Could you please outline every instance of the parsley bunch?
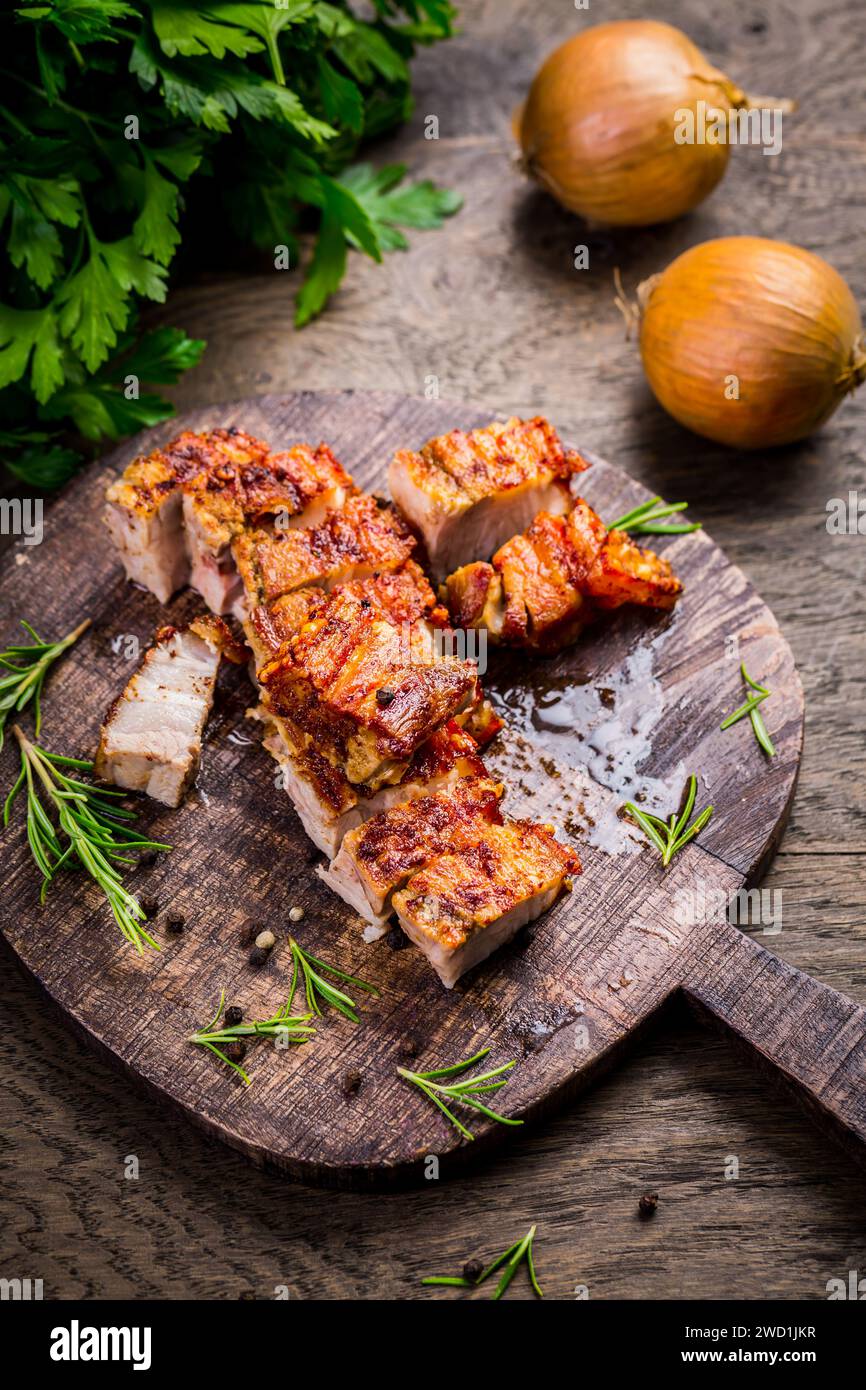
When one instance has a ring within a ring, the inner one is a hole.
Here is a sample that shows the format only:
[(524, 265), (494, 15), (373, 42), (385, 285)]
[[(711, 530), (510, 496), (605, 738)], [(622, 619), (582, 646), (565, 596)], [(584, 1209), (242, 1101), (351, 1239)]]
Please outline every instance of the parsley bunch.
[(243, 246), (300, 264), (299, 232), (317, 233), (295, 306), (298, 327), (320, 312), (344, 276), (350, 247), (381, 261), (384, 252), (407, 245), (400, 227), (434, 227), (459, 207), (460, 198), (427, 182), (404, 186), (404, 166), (350, 165), (361, 142), (403, 121), (412, 109), (408, 62), (417, 46), (450, 35), (454, 11), (447, 0), (375, 0), (369, 21), (358, 19), (347, 4), (315, 0), (273, 0), (195, 5), (179, 0), (49, 0), (8, 9), (0, 16), (2, 88), (0, 103), (0, 378), (0, 454), (14, 475), (35, 487), (57, 487), (80, 465), (82, 442), (112, 440), (169, 417), (172, 406), (149, 388), (173, 383), (200, 358), (205, 344), (170, 326), (140, 333), (136, 319), (142, 301), (164, 302), (170, 265), (179, 251), (196, 268)]

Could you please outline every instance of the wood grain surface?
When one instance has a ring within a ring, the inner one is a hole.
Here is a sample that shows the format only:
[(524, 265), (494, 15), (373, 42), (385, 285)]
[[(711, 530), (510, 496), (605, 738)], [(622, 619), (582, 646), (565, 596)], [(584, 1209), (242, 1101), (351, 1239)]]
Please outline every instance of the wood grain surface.
[[(444, 62), (432, 51), (416, 63), (417, 114), (407, 130), (375, 152), (461, 189), (467, 206), (441, 233), (414, 237), (411, 251), (374, 268), (355, 258), (350, 279), (323, 319), (297, 336), (289, 329), (295, 280), (255, 264), (175, 291), (164, 317), (210, 339), (210, 353), (177, 393), (186, 406), (258, 391), (355, 386), (423, 393), (436, 377), (443, 398), (482, 399), (505, 409), (544, 409), (565, 430), (667, 496), (686, 496), (779, 617), (807, 687), (808, 733), (800, 787), (786, 843), (765, 884), (784, 906), (782, 931), (768, 942), (774, 952), (863, 1001), (864, 703), (863, 537), (826, 534), (826, 503), (863, 485), (863, 398), (849, 401), (815, 440), (772, 455), (740, 458), (683, 433), (654, 406), (610, 298), (614, 264), (631, 286), (698, 239), (744, 230), (794, 239), (828, 257), (863, 302), (864, 111), (858, 95), (866, 43), (863, 8), (852, 0), (831, 10), (776, 0), (745, 7), (670, 0), (652, 11), (680, 25), (744, 85), (796, 96), (806, 117), (788, 124), (779, 160), (737, 149), (721, 190), (683, 222), (634, 234), (593, 233), (523, 184), (510, 170), (508, 116), (544, 52), (590, 19), (553, 0), (463, 5), (463, 31)], [(75, 1044), (5, 961), (6, 1038), (2, 1100), (6, 1148), (1, 1273), (41, 1276), (54, 1296), (272, 1297), (278, 1283), (298, 1297), (413, 1297), (420, 1275), (498, 1250), (533, 1220), (539, 1220), (538, 1265), (547, 1296), (636, 1297), (825, 1297), (826, 1279), (866, 1266), (863, 1184), (856, 1172), (727, 1048), (676, 1014), (652, 1031), (625, 1065), (563, 1116), (518, 1139), (478, 1177), (387, 1197), (296, 1191), (166, 1118)], [(637, 1222), (636, 1197), (648, 1186), (661, 1193), (655, 1221)], [(590, 272), (571, 269), (577, 243), (590, 245)], [(427, 112), (440, 115), (440, 141), (421, 138)], [(592, 20), (645, 13), (639, 3), (624, 3)], [(124, 1180), (124, 1158), (140, 1157), (140, 1180)]]

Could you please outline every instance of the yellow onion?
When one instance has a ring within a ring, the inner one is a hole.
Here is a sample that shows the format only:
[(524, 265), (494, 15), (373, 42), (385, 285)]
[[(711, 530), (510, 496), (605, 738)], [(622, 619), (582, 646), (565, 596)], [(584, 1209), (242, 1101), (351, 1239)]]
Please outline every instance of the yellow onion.
[(729, 143), (677, 143), (675, 136), (684, 111), (691, 111), (697, 123), (700, 110), (726, 113), (740, 108), (769, 103), (790, 111), (794, 104), (761, 97), (751, 101), (740, 88), (712, 65), (682, 31), (660, 21), (614, 21), (580, 32), (551, 54), (537, 74), (525, 103), (514, 116), (514, 128), (522, 149), (524, 167), (566, 207), (594, 222), (635, 227), (670, 220), (690, 211), (710, 193), (725, 173), (729, 155)]
[(691, 248), (638, 288), (641, 357), (650, 386), (661, 405), (680, 423), (709, 439), (740, 448), (770, 447), (806, 437), (833, 413), (846, 394), (866, 380), (866, 339), (856, 301), (842, 277), (816, 254), (790, 244), (757, 237), (737, 236), (708, 241)]

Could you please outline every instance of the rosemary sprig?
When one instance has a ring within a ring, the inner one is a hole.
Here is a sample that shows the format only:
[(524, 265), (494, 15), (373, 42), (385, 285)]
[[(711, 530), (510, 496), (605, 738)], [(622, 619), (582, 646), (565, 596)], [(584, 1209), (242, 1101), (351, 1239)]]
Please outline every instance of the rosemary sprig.
[(678, 523), (658, 524), (666, 517), (685, 510), (689, 505), (686, 501), (666, 505), (661, 497), (657, 496), (636, 507), (608, 525), (608, 530), (618, 530), (632, 533), (657, 534), (686, 534), (701, 529), (701, 523)]
[(493, 1295), (493, 1301), (501, 1299), (511, 1282), (520, 1264), (525, 1260), (532, 1288), (538, 1297), (543, 1297), (543, 1293), (537, 1279), (534, 1267), (532, 1250), (537, 1228), (534, 1223), (527, 1234), (499, 1256), (473, 1280), (463, 1277), (429, 1276), (422, 1279), (422, 1284), (427, 1286), (470, 1287), (479, 1287), (494, 1273), (505, 1265), (501, 1278)]
[[(135, 819), (135, 813), (116, 803), (124, 793), (93, 787), (61, 770), (65, 767), (92, 772), (92, 763), (51, 753), (27, 739), (17, 724), (12, 728), (21, 750), (21, 771), (3, 806), (3, 827), (8, 825), (13, 804), (21, 788), (26, 786), (27, 810), (27, 834), (31, 853), (43, 877), (39, 902), (44, 903), (48, 887), (59, 871), (77, 860), (103, 892), (123, 935), (141, 955), (145, 944), (159, 951), (159, 946), (141, 924), (147, 917), (136, 897), (125, 889), (116, 865), (136, 863), (129, 850), (169, 850), (171, 846), (143, 838), (128, 823)], [(40, 799), (44, 799), (58, 819), (56, 827)]]
[(473, 1056), (449, 1067), (422, 1072), (414, 1072), (401, 1067), (396, 1068), (398, 1075), (418, 1087), (443, 1113), (464, 1138), (472, 1140), (474, 1135), (449, 1108), (445, 1100), (456, 1102), (479, 1111), (489, 1118), (510, 1126), (522, 1125), (522, 1120), (508, 1118), (490, 1109), (475, 1097), (480, 1093), (498, 1090), (508, 1082), (503, 1073), (509, 1072), (517, 1063), (514, 1059), (493, 1070), (481, 1073), (465, 1080), (444, 1085), (438, 1084), (441, 1078), (460, 1075), (489, 1054), (491, 1048), (483, 1048)]
[(87, 619), (60, 641), (51, 643), (40, 638), (29, 623), (21, 620), (21, 625), (33, 639), (33, 644), (11, 646), (0, 652), (0, 667), (5, 668), (5, 673), (0, 676), (0, 751), (4, 744), (6, 719), (12, 711), (19, 712), (32, 700), (34, 708), (35, 732), (38, 739), (41, 727), (41, 692), (48, 669), (64, 651), (74, 644), (90, 624), (91, 619)]
[(689, 779), (687, 795), (683, 809), (679, 816), (672, 814), (668, 822), (639, 808), (632, 802), (625, 803), (625, 808), (661, 854), (663, 866), (667, 866), (675, 854), (687, 843), (698, 835), (709, 821), (713, 813), (713, 805), (707, 806), (690, 826), (689, 822), (694, 806), (697, 787), (697, 778), (692, 774)]
[(776, 751), (758, 707), (772, 692), (752, 679), (746, 670), (744, 663), (741, 663), (741, 673), (747, 685), (756, 693), (749, 696), (745, 702), (722, 722), (720, 727), (722, 731), (732, 726), (748, 714), (755, 736), (759, 744), (769, 757), (775, 756)]
[(247, 1086), (251, 1084), (251, 1079), (243, 1067), (229, 1058), (218, 1044), (226, 1044), (242, 1040), (246, 1038), (267, 1036), (297, 1044), (308, 1042), (316, 1030), (310, 1023), (313, 1014), (299, 1015), (290, 1015), (291, 997), (273, 1016), (265, 1020), (253, 1020), (217, 1028), (217, 1023), (224, 1010), (226, 991), (222, 989), (216, 1012), (211, 1022), (188, 1037), (188, 1042), (205, 1047), (239, 1075)]
[(291, 1008), (300, 976), (303, 976), (307, 1004), (312, 1014), (323, 1016), (319, 1002), (320, 998), (353, 1022), (358, 1023), (357, 1004), (349, 995), (336, 987), (324, 975), (329, 975), (362, 990), (378, 996), (379, 990), (374, 986), (340, 970), (303, 950), (294, 938), (290, 937), (289, 941), (293, 960), (293, 969), (287, 1009)]

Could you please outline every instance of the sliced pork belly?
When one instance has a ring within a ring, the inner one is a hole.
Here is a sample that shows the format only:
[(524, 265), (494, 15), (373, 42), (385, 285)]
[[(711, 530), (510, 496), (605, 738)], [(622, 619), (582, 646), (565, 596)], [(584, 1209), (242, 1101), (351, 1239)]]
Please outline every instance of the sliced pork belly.
[(107, 508), (105, 520), (129, 578), (147, 588), (163, 603), (189, 581), (190, 565), (183, 522), (183, 487), (203, 475), (211, 475), (218, 469), (265, 460), (268, 450), (264, 443), (236, 429), (221, 429), (202, 434), (185, 431), (164, 448), (135, 459), (106, 491)]
[(391, 494), (399, 509), (423, 534), (434, 576), (441, 580), (453, 569), (477, 557), (488, 558), (504, 540), (522, 530), (542, 508), (555, 516), (569, 511), (571, 476), (589, 466), (575, 451), (565, 449), (553, 427), (541, 417), (523, 421), (515, 417), (466, 433), (456, 430), (426, 443), (419, 452), (398, 451), (388, 474)]
[(183, 515), (191, 567), (189, 583), (201, 593), (210, 608), (218, 614), (232, 612), (241, 597), (242, 586), (231, 550), (232, 541), (251, 526), (264, 527), (269, 534), (278, 534), (293, 528), (319, 526), (332, 508), (341, 508), (347, 498), (358, 490), (326, 444), (320, 444), (315, 450), (301, 443), (284, 452), (228, 464), (197, 477), (183, 486)]
[(407, 801), (380, 812), (346, 835), (339, 852), (328, 870), (321, 873), (322, 878), (366, 919), (378, 927), (384, 924), (391, 912), (391, 894), (405, 884), (414, 872), (444, 852), (480, 842), (491, 823), (502, 823), (499, 802), (504, 788), (486, 777), (463, 779), (449, 790)]
[(182, 630), (167, 626), (157, 632), (154, 646), (147, 651), (139, 668), (105, 716), (95, 761), (95, 775), (101, 780), (131, 790), (140, 791), (174, 808), (178, 805), (197, 771), (203, 731), (211, 708), (221, 654), (238, 659), (237, 645), (227, 627), (214, 617), (198, 619)]
[(258, 674), (267, 709), (282, 720), (292, 747), (300, 751), (311, 745), (342, 769), (350, 782), (375, 790), (383, 784), (399, 781), (411, 757), (434, 731), (479, 698), (474, 664), (438, 654), (425, 624), (398, 626), (388, 621), (355, 587), (339, 586)]
[(375, 499), (365, 495), (349, 497), (340, 511), (331, 512), (320, 525), (272, 534), (261, 529), (245, 532), (233, 545), (234, 556), (244, 585), (248, 610), (272, 603), (281, 596), (310, 585), (329, 589), (353, 579), (363, 579), (379, 572), (399, 569), (411, 556), (417, 544), (405, 523), (391, 507), (379, 507)]
[(302, 754), (291, 747), (283, 722), (261, 706), (250, 712), (265, 725), (264, 746), (281, 768), (280, 786), (291, 798), (308, 836), (330, 860), (334, 859), (346, 834), (368, 818), (396, 804), (451, 787), (465, 777), (487, 777), (474, 739), (452, 720), (432, 736), (410, 762), (399, 783), (370, 792), (367, 788), (350, 785), (343, 772), (310, 746)]
[[(363, 581), (351, 581), (339, 587), (366, 601), (383, 617), (395, 625), (426, 623), (431, 629), (447, 627), (450, 621), (447, 609), (439, 603), (421, 568), (413, 560), (408, 560), (397, 570), (381, 572)], [(293, 592), (252, 610), (247, 627), (249, 638), (261, 665), (295, 634), (305, 622), (310, 620), (326, 601), (326, 590), (313, 587)]]
[(551, 652), (570, 644), (600, 611), (629, 603), (663, 609), (671, 608), (683, 589), (668, 561), (636, 545), (624, 532), (608, 532), (598, 516), (583, 499), (579, 499), (567, 517), (540, 514), (523, 534), (513, 537), (495, 553), (492, 563), (478, 562), (463, 567), (448, 577), (444, 589), (454, 624), (461, 627), (485, 627), (494, 641)]
[(520, 928), (548, 909), (581, 868), (577, 856), (555, 839), (551, 828), (524, 820), (489, 825), (482, 841), (440, 856), (411, 877), (406, 887), (395, 893), (392, 901), (403, 930), (424, 953), (446, 987), (451, 989), (460, 976), (510, 940)]

